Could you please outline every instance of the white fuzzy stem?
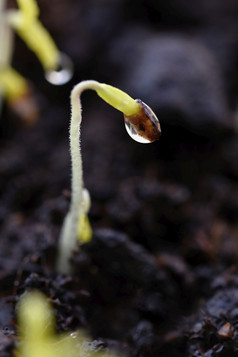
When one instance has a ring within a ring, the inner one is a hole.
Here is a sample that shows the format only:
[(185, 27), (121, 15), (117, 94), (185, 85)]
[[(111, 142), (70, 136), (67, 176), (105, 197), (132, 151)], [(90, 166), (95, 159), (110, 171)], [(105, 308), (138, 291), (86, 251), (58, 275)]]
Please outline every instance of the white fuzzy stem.
[(70, 148), (72, 168), (72, 184), (70, 208), (68, 214), (66, 215), (59, 239), (59, 253), (57, 265), (57, 271), (66, 274), (71, 272), (70, 258), (73, 250), (76, 246), (77, 236), (77, 227), (79, 218), (82, 213), (83, 180), (83, 175), (82, 160), (80, 144), (80, 127), (82, 118), (80, 97), (83, 91), (88, 89), (95, 90), (100, 88), (100, 83), (93, 80), (89, 80), (78, 83), (73, 89), (71, 93), (71, 111), (70, 134)]

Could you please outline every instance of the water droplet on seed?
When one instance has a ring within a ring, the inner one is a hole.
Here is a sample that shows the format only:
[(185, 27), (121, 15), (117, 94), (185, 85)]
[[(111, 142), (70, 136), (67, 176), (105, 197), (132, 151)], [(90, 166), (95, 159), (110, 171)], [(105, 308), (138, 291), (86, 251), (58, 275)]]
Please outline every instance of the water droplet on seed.
[(138, 134), (138, 132), (135, 128), (129, 121), (125, 119), (125, 127), (127, 132), (132, 139), (140, 143), (145, 143), (143, 144), (150, 143), (152, 142), (147, 139), (143, 138), (142, 136)]
[(136, 98), (136, 102), (140, 105), (141, 109), (138, 114), (133, 115), (129, 116), (124, 116), (125, 123), (125, 127), (127, 132), (132, 139), (140, 143), (150, 143), (154, 141), (159, 139), (161, 132), (160, 123), (157, 117), (151, 109), (151, 108), (144, 103), (140, 100)]
[(45, 77), (48, 82), (55, 85), (62, 85), (66, 83), (72, 78), (73, 72), (73, 64), (71, 60), (66, 54), (62, 53), (60, 53), (59, 68), (56, 70), (49, 70), (45, 72)]

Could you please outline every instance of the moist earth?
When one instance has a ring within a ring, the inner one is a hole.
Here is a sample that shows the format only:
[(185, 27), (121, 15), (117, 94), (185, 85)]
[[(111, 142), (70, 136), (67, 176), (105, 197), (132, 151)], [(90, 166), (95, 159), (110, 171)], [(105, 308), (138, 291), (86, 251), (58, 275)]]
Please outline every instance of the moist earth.
[[(33, 53), (29, 51), (19, 38), (15, 39), (13, 66), (31, 82), (32, 92), (39, 108), (38, 121), (27, 123), (4, 103), (2, 110), (0, 125), (0, 351), (1, 357), (13, 357), (19, 330), (16, 319), (16, 306), (22, 294), (34, 288), (44, 292), (54, 308), (57, 332), (82, 330), (92, 337), (84, 355), (114, 349), (119, 356), (138, 357), (232, 357), (238, 355), (238, 219), (237, 103), (238, 85), (238, 6), (236, 1), (183, 1), (127, 0), (107, 1), (39, 0), (42, 21), (54, 38), (60, 49), (71, 57), (74, 63), (74, 76), (68, 84), (56, 88), (45, 81), (43, 71)], [(94, 232), (92, 241), (76, 248), (72, 256), (73, 274), (60, 276), (55, 270), (59, 232), (70, 202), (70, 161), (68, 143), (68, 132), (70, 113), (69, 95), (73, 85), (82, 80), (91, 78), (117, 86), (136, 98), (140, 98), (153, 108), (161, 123), (162, 135), (157, 143), (143, 145), (131, 140), (125, 130), (122, 115), (102, 102), (93, 92), (83, 94), (82, 147), (85, 185), (90, 192), (92, 204), (89, 216)], [(16, 5), (14, 1), (9, 1), (9, 8)]]

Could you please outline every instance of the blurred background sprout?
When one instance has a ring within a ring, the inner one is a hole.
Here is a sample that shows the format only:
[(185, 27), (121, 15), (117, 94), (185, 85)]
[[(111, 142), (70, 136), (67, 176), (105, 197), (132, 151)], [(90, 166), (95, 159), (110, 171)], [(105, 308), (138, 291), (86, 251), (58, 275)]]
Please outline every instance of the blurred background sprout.
[(115, 353), (108, 351), (96, 351), (90, 350), (90, 344), (89, 340), (82, 331), (70, 333), (55, 334), (55, 318), (52, 308), (44, 294), (38, 291), (31, 291), (22, 296), (17, 306), (17, 313), (19, 328), (19, 341), (15, 353), (15, 357), (93, 357), (115, 357)]
[(30, 89), (28, 81), (11, 67), (11, 61), (13, 49), (13, 29), (36, 55), (44, 68), (46, 79), (51, 83), (57, 85), (63, 84), (70, 80), (72, 76), (72, 63), (68, 56), (59, 52), (58, 48), (48, 32), (41, 23), (38, 18), (39, 14), (39, 8), (35, 0), (17, 0), (19, 9), (15, 10), (7, 10), (6, 4), (6, 0), (0, 0), (0, 88), (1, 102), (3, 97), (5, 98), (10, 107), (22, 117), (30, 121), (35, 119), (38, 114), (38, 110)]

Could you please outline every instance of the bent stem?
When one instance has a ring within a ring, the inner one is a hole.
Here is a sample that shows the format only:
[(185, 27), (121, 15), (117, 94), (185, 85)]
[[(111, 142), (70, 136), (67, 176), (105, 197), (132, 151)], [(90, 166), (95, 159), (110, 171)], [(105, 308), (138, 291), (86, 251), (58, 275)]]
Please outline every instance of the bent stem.
[(97, 81), (86, 81), (80, 83), (74, 87), (71, 93), (71, 110), (70, 133), (70, 148), (72, 171), (71, 194), (71, 201), (69, 211), (66, 216), (64, 221), (59, 240), (59, 248), (58, 259), (56, 268), (58, 272), (66, 273), (70, 273), (71, 269), (69, 259), (76, 243), (78, 221), (81, 212), (83, 185), (82, 160), (80, 142), (81, 132), (80, 128), (82, 119), (81, 110), (82, 112), (80, 97), (83, 91), (87, 89), (92, 89), (97, 86)]
[[(81, 110), (81, 104), (80, 97), (83, 91), (90, 89), (91, 90), (95, 90), (102, 99), (119, 110), (128, 115), (134, 114), (140, 110), (138, 103), (125, 93), (116, 88), (110, 86), (93, 80), (88, 80), (80, 83), (74, 87), (71, 93), (71, 111), (70, 134), (70, 148), (72, 168), (72, 184), (71, 201), (69, 211), (64, 221), (59, 240), (59, 248), (58, 259), (56, 268), (58, 272), (65, 273), (71, 273), (71, 268), (69, 260), (72, 252), (76, 245), (76, 240), (78, 227), (78, 223), (82, 215), (87, 213), (89, 209), (89, 204), (88, 199), (84, 199), (87, 195), (83, 194), (83, 169), (80, 144), (80, 127), (82, 119)], [(85, 229), (90, 229), (89, 227)]]

